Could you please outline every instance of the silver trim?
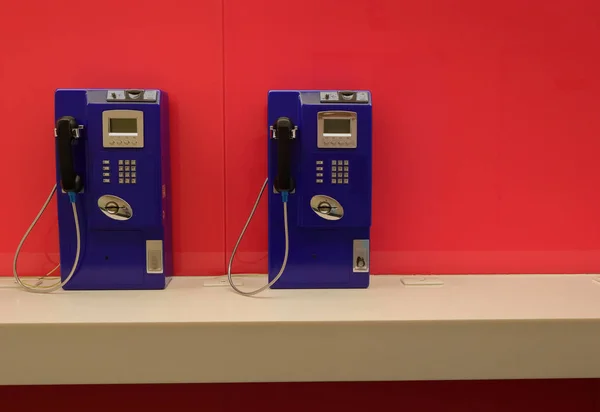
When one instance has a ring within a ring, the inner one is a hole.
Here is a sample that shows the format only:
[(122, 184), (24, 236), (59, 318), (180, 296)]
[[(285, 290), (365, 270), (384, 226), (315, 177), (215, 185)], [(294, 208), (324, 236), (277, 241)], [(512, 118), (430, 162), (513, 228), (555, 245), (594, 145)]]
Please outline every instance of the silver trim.
[(98, 200), (97, 204), (101, 211), (108, 217), (112, 219), (121, 221), (128, 220), (133, 216), (132, 209), (128, 202), (121, 198), (117, 196), (113, 195), (102, 195)]
[(370, 258), (369, 239), (353, 239), (353, 272), (362, 273), (369, 272), (370, 262)]
[[(277, 139), (276, 134), (276, 132), (273, 126), (270, 126), (269, 130), (270, 130), (272, 139)], [(292, 139), (295, 139), (296, 137), (296, 133), (299, 127), (295, 126), (294, 127), (292, 130)]]
[(335, 199), (329, 196), (323, 195), (316, 195), (311, 198), (310, 202), (310, 206), (313, 211), (320, 217), (326, 220), (340, 220), (344, 214), (344, 210), (341, 204)]
[[(327, 149), (348, 149), (357, 148), (357, 113), (349, 111), (324, 111), (317, 114), (318, 129), (317, 140), (317, 147)], [(329, 119), (335, 119), (350, 120), (350, 133), (325, 133), (325, 120)]]
[(161, 274), (164, 272), (163, 263), (163, 240), (146, 240), (146, 272), (149, 274)]
[[(77, 128), (72, 130), (72, 137), (76, 139), (79, 139), (81, 136), (81, 132), (84, 128), (84, 126), (83, 125), (79, 125)], [(57, 130), (58, 129), (54, 128), (54, 136), (56, 139), (57, 135)]]
[[(143, 111), (137, 110), (107, 110), (102, 112), (103, 132), (103, 148), (144, 148), (144, 116)], [(137, 125), (137, 133), (110, 133), (110, 119), (120, 119), (118, 118), (136, 119)]]

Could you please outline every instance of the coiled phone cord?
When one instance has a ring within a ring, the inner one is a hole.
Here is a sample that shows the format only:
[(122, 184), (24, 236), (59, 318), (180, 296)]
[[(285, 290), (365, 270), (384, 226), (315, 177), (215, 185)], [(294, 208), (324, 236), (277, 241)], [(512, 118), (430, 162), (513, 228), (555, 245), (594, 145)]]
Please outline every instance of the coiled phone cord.
[(245, 296), (253, 296), (269, 288), (277, 282), (285, 270), (289, 252), (289, 238), (288, 227), (287, 204), (288, 192), (282, 192), (282, 198), (284, 218), (285, 248), (283, 263), (278, 273), (272, 281), (258, 289), (248, 292), (240, 290), (234, 283), (231, 272), (234, 258), (238, 248), (259, 204), (268, 182), (268, 177), (264, 182), (248, 218), (233, 249), (229, 262), (227, 275), (230, 286), (238, 293)]
[[(39, 284), (34, 285), (28, 284), (22, 281), (17, 271), (17, 264), (20, 251), (28, 236), (45, 211), (57, 189), (57, 185), (55, 184), (50, 194), (38, 214), (35, 218), (30, 226), (25, 233), (18, 246), (13, 261), (13, 275), (16, 282), (27, 291), (35, 293), (49, 293), (59, 289), (69, 282), (75, 272), (79, 262), (81, 241), (79, 222), (75, 199), (75, 193), (70, 192), (69, 196), (73, 212), (76, 232), (76, 254), (73, 266), (69, 274), (65, 280), (47, 286), (43, 286)], [(56, 268), (49, 272), (46, 276), (53, 272)]]

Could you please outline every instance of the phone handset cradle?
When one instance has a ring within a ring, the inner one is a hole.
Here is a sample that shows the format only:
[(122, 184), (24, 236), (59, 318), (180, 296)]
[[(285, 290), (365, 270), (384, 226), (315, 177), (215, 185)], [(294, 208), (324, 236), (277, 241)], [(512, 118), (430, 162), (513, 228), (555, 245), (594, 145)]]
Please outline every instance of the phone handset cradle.
[(83, 190), (83, 183), (81, 178), (75, 171), (72, 149), (73, 140), (80, 138), (83, 126), (78, 124), (72, 116), (64, 116), (57, 120), (54, 135), (57, 140), (57, 147), (61, 189), (68, 194), (73, 215), (76, 238), (76, 245), (74, 261), (68, 274), (64, 280), (60, 280), (50, 285), (42, 285), (42, 280), (56, 270), (59, 265), (45, 275), (35, 284), (29, 284), (23, 281), (18, 273), (17, 268), (18, 257), (22, 247), (28, 236), (41, 217), (57, 190), (57, 184), (54, 185), (46, 201), (19, 243), (13, 259), (13, 276), (18, 285), (29, 292), (40, 293), (49, 293), (61, 288), (69, 282), (78, 268), (81, 251), (81, 233), (76, 202), (76, 194)]
[(77, 121), (72, 116), (63, 116), (57, 120), (54, 132), (57, 142), (58, 155), (60, 174), (61, 187), (64, 192), (70, 192), (79, 193), (83, 188), (83, 183), (81, 178), (75, 171), (72, 149), (72, 144), (74, 140), (80, 138), (83, 126), (78, 125)]
[(276, 120), (274, 125), (270, 126), (271, 134), (272, 139), (276, 140), (278, 148), (277, 153), (277, 172), (273, 184), (275, 192), (286, 192), (290, 193), (294, 191), (295, 187), (295, 182), (291, 174), (291, 162), (292, 146), (293, 142), (296, 138), (296, 134), (298, 129), (288, 117), (281, 117)]

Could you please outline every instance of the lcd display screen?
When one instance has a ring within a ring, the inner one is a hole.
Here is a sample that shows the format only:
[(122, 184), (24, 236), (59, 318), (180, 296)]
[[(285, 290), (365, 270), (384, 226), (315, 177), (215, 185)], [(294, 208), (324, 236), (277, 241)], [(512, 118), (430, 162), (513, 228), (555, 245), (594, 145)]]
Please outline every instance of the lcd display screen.
[(351, 119), (324, 119), (323, 132), (327, 134), (331, 133), (334, 134), (351, 134)]
[(111, 118), (109, 122), (110, 126), (109, 127), (109, 133), (137, 133), (137, 119), (133, 118)]

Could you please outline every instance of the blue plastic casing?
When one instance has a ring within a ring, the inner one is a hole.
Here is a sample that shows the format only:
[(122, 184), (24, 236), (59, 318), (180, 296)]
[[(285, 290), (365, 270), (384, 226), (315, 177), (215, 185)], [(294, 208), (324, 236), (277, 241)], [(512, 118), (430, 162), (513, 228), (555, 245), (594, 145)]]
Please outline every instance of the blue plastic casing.
[[(359, 92), (363, 98), (361, 102), (322, 101), (325, 91), (270, 91), (268, 97), (268, 127), (273, 126), (279, 117), (288, 117), (298, 129), (291, 150), (291, 173), (296, 188), (288, 196), (289, 254), (286, 270), (272, 288), (287, 289), (316, 288), (365, 288), (369, 286), (370, 264), (370, 238), (372, 183), (372, 109), (370, 92), (365, 91)], [(278, 141), (268, 131), (268, 272), (270, 281), (278, 274), (284, 258), (285, 246), (282, 195), (273, 189), (278, 167)], [(338, 147), (335, 141), (327, 141), (327, 147), (318, 147), (319, 134), (324, 130), (319, 129), (319, 114), (323, 112), (349, 112), (355, 116), (356, 126), (355, 147)], [(327, 220), (313, 210), (310, 200), (319, 195), (327, 196), (336, 200), (343, 208), (343, 217), (337, 220)]]
[[(110, 90), (59, 89), (55, 94), (55, 120), (65, 116), (72, 116), (82, 128), (80, 138), (73, 141), (74, 164), (76, 173), (83, 179), (83, 190), (75, 195), (81, 233), (81, 256), (74, 275), (64, 288), (74, 290), (119, 289), (164, 289), (169, 282), (173, 272), (171, 234), (168, 97), (164, 91), (153, 90), (148, 94), (155, 97), (147, 101), (142, 97), (140, 101), (110, 100)], [(106, 132), (106, 122), (103, 118), (103, 111), (130, 110), (143, 113), (143, 148), (124, 147), (125, 137), (119, 147), (106, 147), (103, 137)], [(57, 149), (57, 191), (61, 276), (64, 281), (71, 270), (76, 252), (76, 236), (72, 208), (67, 194), (62, 190)], [(99, 207), (99, 198), (105, 195), (112, 195), (123, 199), (131, 206), (132, 214), (128, 220), (115, 220), (107, 216)], [(147, 241), (152, 241), (154, 253), (147, 256)], [(162, 245), (162, 251), (157, 255), (156, 244)], [(127, 89), (109, 89), (123, 92)]]

